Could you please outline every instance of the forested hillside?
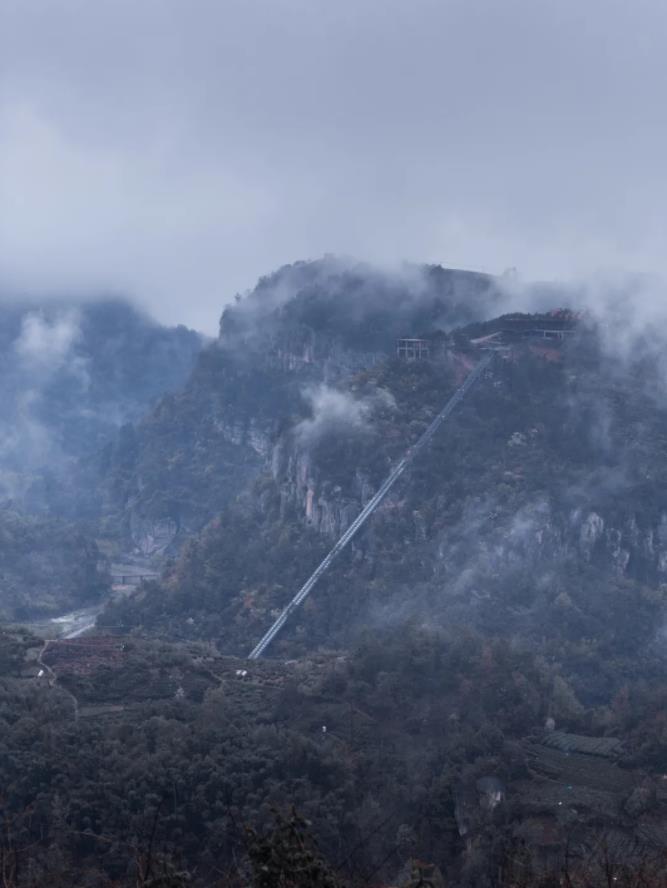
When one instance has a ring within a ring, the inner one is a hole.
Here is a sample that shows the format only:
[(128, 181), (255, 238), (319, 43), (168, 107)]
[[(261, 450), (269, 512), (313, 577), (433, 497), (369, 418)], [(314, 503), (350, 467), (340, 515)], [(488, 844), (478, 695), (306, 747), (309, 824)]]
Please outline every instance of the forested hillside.
[[(544, 659), (471, 633), (442, 634), (405, 626), (399, 630), (368, 637), (346, 654), (282, 662), (243, 663), (206, 650), (123, 638), (51, 643), (40, 657), (58, 676), (57, 684), (38, 678), (35, 657), (42, 642), (29, 636), (0, 635), (3, 681), (0, 690), (0, 778), (3, 787), (0, 850), (8, 885), (98, 886), (127, 885), (208, 888), (295, 886), (419, 885), (419, 868), (461, 888), (547, 886), (565, 870), (574, 886), (601, 888), (614, 876), (613, 884), (659, 886), (666, 857), (659, 840), (667, 802), (660, 776), (650, 776), (666, 752), (661, 715), (665, 692), (632, 685), (609, 706), (584, 713), (566, 682)], [(559, 752), (554, 744), (582, 742), (580, 733), (599, 738), (622, 733), (627, 742), (606, 741), (615, 758)], [(544, 732), (546, 716), (557, 719), (561, 732)], [(621, 857), (634, 844), (636, 856)]]
[(0, 620), (21, 621), (38, 617), (55, 616), (72, 609), (100, 603), (109, 590), (110, 583), (107, 569), (96, 544), (76, 526), (53, 518), (25, 516), (9, 509), (0, 509)]
[[(481, 384), (391, 493), (363, 533), (327, 575), (277, 644), (276, 653), (289, 656), (329, 644), (348, 644), (370, 626), (380, 630), (412, 618), (437, 626), (473, 626), (488, 635), (516, 639), (558, 660), (587, 701), (602, 702), (631, 675), (659, 673), (662, 667), (659, 627), (664, 618), (667, 571), (667, 470), (663, 459), (667, 414), (654, 398), (649, 377), (629, 367), (623, 376), (611, 375), (609, 357), (601, 350), (594, 331), (582, 329), (578, 337), (551, 354), (552, 360), (526, 346), (497, 361), (492, 377)], [(391, 466), (424, 429), (475, 359), (474, 354), (456, 348), (457, 333), (442, 360), (417, 363), (386, 359), (345, 379), (310, 401), (310, 414), (298, 415), (277, 435), (262, 473), (187, 546), (159, 584), (147, 585), (139, 596), (115, 606), (101, 619), (133, 629), (166, 632), (170, 637), (211, 639), (225, 652), (247, 652), (375, 490)]]

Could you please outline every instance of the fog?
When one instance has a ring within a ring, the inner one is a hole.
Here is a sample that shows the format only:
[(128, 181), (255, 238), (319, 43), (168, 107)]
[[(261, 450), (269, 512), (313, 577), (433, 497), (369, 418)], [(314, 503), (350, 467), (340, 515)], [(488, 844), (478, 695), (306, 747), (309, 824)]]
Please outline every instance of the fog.
[(305, 387), (303, 396), (311, 415), (298, 423), (295, 430), (296, 436), (301, 446), (308, 447), (318, 442), (327, 436), (341, 432), (345, 434), (371, 432), (373, 415), (381, 410), (387, 411), (394, 410), (396, 406), (394, 397), (388, 390), (379, 388), (374, 392), (363, 397), (355, 397), (351, 393), (322, 384), (315, 386)]
[(663, 46), (667, 9), (659, 0), (560, 2), (473, 0), (340, 0), (336, 4), (314, 0), (142, 0), (0, 0), (0, 289), (14, 293), (115, 291), (131, 294), (163, 322), (183, 322), (214, 333), (221, 307), (263, 274), (288, 261), (339, 252), (385, 265), (407, 260), (498, 272), (515, 265), (526, 278), (573, 279), (611, 268), (665, 274), (664, 230), (666, 122), (660, 108), (667, 65)]

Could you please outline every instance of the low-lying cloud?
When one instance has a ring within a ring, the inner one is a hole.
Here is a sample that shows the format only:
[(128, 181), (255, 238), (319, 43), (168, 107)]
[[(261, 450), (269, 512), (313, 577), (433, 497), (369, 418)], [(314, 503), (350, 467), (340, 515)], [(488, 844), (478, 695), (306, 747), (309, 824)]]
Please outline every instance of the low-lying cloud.
[(379, 409), (390, 410), (395, 408), (395, 401), (390, 392), (381, 388), (376, 389), (373, 393), (358, 397), (351, 393), (322, 384), (304, 389), (303, 396), (308, 405), (311, 415), (296, 426), (296, 438), (302, 446), (310, 446), (325, 436), (338, 432), (361, 434), (371, 429), (373, 416)]
[(24, 363), (36, 366), (47, 366), (51, 369), (59, 369), (65, 362), (73, 345), (80, 335), (79, 318), (76, 310), (66, 310), (49, 319), (39, 311), (29, 312), (23, 317), (20, 334), (14, 345), (15, 351)]
[(3, 4), (0, 196), (0, 275), (13, 292), (108, 290), (134, 293), (162, 320), (185, 322), (214, 333), (221, 306), (284, 262), (335, 252), (386, 264), (398, 258), (494, 272), (516, 265), (527, 278), (570, 279), (611, 264), (655, 272), (667, 272), (663, 241), (667, 187), (663, 173), (667, 128), (660, 109), (667, 62), (663, 48), (667, 11), (661, 0), (536, 3), (532, 1), (339, 0), (336, 4), (290, 0), (159, 2), (48, 0)]

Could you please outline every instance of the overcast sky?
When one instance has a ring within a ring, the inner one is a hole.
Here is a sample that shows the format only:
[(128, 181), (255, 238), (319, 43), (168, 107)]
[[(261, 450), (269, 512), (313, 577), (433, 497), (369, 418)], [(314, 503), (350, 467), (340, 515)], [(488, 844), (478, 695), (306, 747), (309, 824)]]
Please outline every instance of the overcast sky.
[(129, 292), (163, 321), (181, 321), (213, 332), (223, 304), (280, 264), (333, 251), (385, 263), (408, 259), (496, 272), (515, 265), (524, 277), (565, 278), (607, 267), (666, 273), (667, 190), (667, 3), (660, 0), (131, 0), (0, 0), (0, 269), (3, 290), (111, 290)]

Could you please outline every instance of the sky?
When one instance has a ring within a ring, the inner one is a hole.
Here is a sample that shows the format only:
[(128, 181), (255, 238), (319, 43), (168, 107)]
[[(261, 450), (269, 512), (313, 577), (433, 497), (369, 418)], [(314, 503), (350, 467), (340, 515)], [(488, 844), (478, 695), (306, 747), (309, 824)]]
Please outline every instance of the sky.
[(166, 323), (182, 322), (213, 333), (223, 305), (281, 264), (334, 252), (390, 266), (407, 259), (498, 273), (515, 266), (526, 279), (570, 279), (616, 268), (665, 276), (667, 113), (665, 108), (667, 5), (659, 0), (222, 0), (0, 0), (0, 293), (125, 293)]

